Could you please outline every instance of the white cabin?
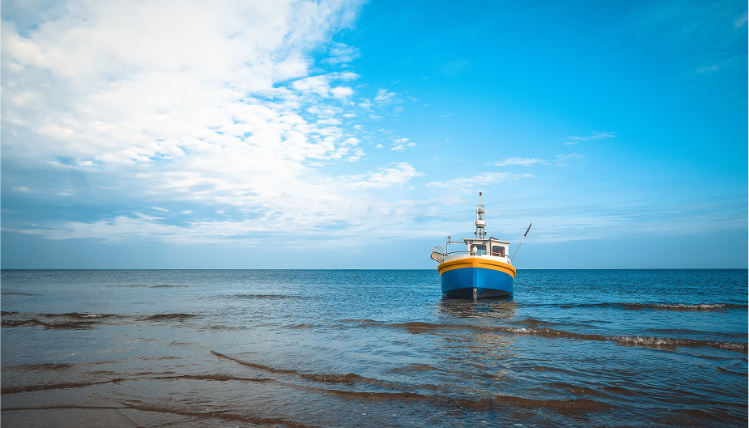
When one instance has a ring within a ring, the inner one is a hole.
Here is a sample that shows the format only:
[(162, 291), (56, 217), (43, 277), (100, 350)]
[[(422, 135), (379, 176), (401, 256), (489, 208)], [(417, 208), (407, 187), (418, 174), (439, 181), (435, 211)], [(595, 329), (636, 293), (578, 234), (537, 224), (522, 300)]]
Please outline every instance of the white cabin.
[[(493, 237), (486, 238), (486, 231), (485, 233), (486, 222), (484, 217), (485, 209), (480, 200), (476, 208), (476, 217), (474, 238), (467, 238), (462, 241), (451, 241), (449, 235), (445, 247), (444, 253), (440, 247), (435, 247), (430, 258), (441, 263), (452, 260), (468, 257), (477, 257), (499, 259), (504, 263), (511, 264), (509, 253), (510, 242), (497, 239)], [(465, 244), (464, 249), (456, 251), (449, 251), (449, 244)], [(482, 194), (480, 191), (479, 196), (481, 199)]]

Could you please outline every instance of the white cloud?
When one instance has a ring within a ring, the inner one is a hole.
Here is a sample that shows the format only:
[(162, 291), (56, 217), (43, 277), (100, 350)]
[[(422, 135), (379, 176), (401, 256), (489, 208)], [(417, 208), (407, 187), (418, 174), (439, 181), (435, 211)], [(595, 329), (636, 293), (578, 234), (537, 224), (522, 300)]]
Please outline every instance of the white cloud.
[(357, 49), (353, 47), (346, 45), (342, 43), (334, 43), (329, 49), (330, 57), (322, 61), (331, 64), (343, 64), (352, 62), (355, 59), (359, 57), (359, 53)]
[(517, 165), (521, 166), (528, 167), (535, 164), (548, 165), (547, 161), (540, 159), (528, 158), (512, 157), (499, 161), (495, 162), (494, 165), (499, 167), (513, 165)]
[(597, 132), (589, 136), (577, 136), (569, 137), (565, 143), (567, 145), (574, 145), (584, 141), (598, 140), (603, 139), (614, 138), (615, 134), (612, 132)]
[(349, 97), (353, 94), (353, 90), (351, 88), (347, 87), (336, 87), (331, 89), (331, 93), (333, 97), (338, 98), (344, 98)]
[(482, 173), (472, 177), (461, 177), (445, 181), (431, 182), (426, 184), (425, 186), (441, 188), (473, 188), (480, 185), (487, 185), (491, 184), (517, 180), (535, 177), (531, 174), (515, 174), (504, 172), (500, 172), (496, 173)]
[(408, 148), (416, 147), (417, 143), (409, 141), (409, 138), (403, 137), (397, 138), (392, 138), (393, 144), (391, 148), (392, 151), (402, 151)]
[[(344, 118), (352, 118), (368, 104), (349, 102), (355, 91), (347, 85), (360, 77), (351, 71), (325, 71), (315, 67), (310, 52), (328, 43), (328, 34), (351, 24), (361, 4), (347, 1), (228, 1), (220, 7), (201, 1), (173, 1), (149, 2), (120, 0), (93, 2), (73, 1), (50, 16), (29, 8), (28, 19), (2, 21), (2, 45), (3, 101), (14, 107), (2, 110), (3, 157), (10, 162), (30, 162), (60, 169), (63, 162), (76, 170), (96, 172), (93, 194), (116, 195), (121, 207), (130, 207), (130, 214), (66, 223), (27, 231), (52, 238), (152, 236), (159, 239), (187, 239), (183, 228), (170, 224), (168, 219), (137, 214), (151, 209), (161, 214), (237, 212), (252, 216), (252, 221), (205, 220), (190, 226), (197, 236), (218, 236), (265, 231), (286, 232), (319, 231), (342, 224), (357, 225), (357, 218), (369, 210), (385, 210), (401, 202), (377, 198), (360, 191), (352, 196), (349, 189), (369, 190), (401, 186), (420, 174), (408, 163), (390, 164), (371, 173), (339, 177), (323, 168), (333, 162), (355, 162), (367, 155), (359, 145), (362, 127), (344, 128)], [(354, 59), (357, 51), (336, 43), (329, 50), (331, 67)], [(397, 95), (384, 90), (378, 92), (377, 103), (395, 102)], [(53, 186), (56, 197), (73, 197), (69, 186)]]
[(331, 87), (331, 83), (337, 80), (350, 81), (360, 77), (356, 74), (349, 71), (344, 73), (332, 73), (302, 78), (291, 83), (291, 87), (295, 90), (303, 93), (306, 95), (314, 95), (326, 98), (331, 96), (337, 98), (344, 98), (353, 95), (353, 88), (343, 86)]
[(388, 91), (387, 89), (378, 89), (376, 97), (374, 99), (375, 102), (382, 104), (384, 104), (400, 102), (400, 99), (396, 93)]
[(369, 173), (348, 177), (348, 181), (347, 186), (355, 189), (383, 188), (405, 184), (413, 178), (424, 174), (417, 171), (409, 164), (404, 162), (392, 164), (373, 173)]

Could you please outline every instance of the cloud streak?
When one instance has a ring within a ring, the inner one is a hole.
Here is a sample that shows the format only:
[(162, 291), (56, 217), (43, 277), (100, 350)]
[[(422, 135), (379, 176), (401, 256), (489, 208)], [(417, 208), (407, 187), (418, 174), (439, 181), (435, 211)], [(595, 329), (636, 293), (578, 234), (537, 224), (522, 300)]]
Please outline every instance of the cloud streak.
[(531, 158), (511, 157), (494, 163), (494, 166), (502, 167), (505, 166), (516, 165), (525, 167), (529, 167), (536, 164), (544, 165), (548, 165), (547, 161), (540, 159)]
[(615, 134), (611, 132), (597, 132), (589, 136), (578, 136), (568, 137), (564, 145), (573, 145), (581, 143), (579, 142), (584, 142), (598, 140), (613, 138), (615, 137)]
[(531, 174), (524, 173), (520, 174), (514, 174), (506, 172), (486, 172), (470, 177), (461, 177), (444, 181), (435, 181), (427, 183), (426, 186), (430, 187), (443, 188), (468, 189), (472, 189), (482, 185), (487, 185), (530, 178), (535, 177)]

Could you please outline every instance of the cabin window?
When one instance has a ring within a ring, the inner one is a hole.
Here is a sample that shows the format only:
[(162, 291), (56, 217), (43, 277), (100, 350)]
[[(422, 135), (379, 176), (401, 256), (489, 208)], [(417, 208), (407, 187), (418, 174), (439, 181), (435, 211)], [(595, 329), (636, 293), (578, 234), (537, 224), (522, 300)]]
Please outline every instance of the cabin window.
[(469, 247), (469, 251), (473, 254), (475, 248), (475, 254), (478, 255), (485, 255), (486, 253), (486, 245), (480, 244), (471, 244)]
[(492, 255), (503, 257), (505, 256), (505, 248), (502, 246), (493, 246), (492, 249)]

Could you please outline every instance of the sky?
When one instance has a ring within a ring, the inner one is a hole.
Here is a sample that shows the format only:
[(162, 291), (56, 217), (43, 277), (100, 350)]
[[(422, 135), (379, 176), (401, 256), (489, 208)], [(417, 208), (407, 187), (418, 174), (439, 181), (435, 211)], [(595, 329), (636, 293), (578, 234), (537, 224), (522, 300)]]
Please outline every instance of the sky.
[(37, 0), (2, 0), (1, 268), (273, 268), (432, 269), (431, 248), (473, 235), (478, 192), (483, 192), (488, 235), (511, 242), (513, 253), (531, 221), (534, 225), (513, 260), (517, 268), (747, 268), (747, 4), (744, 0), (564, 1), (373, 1)]

